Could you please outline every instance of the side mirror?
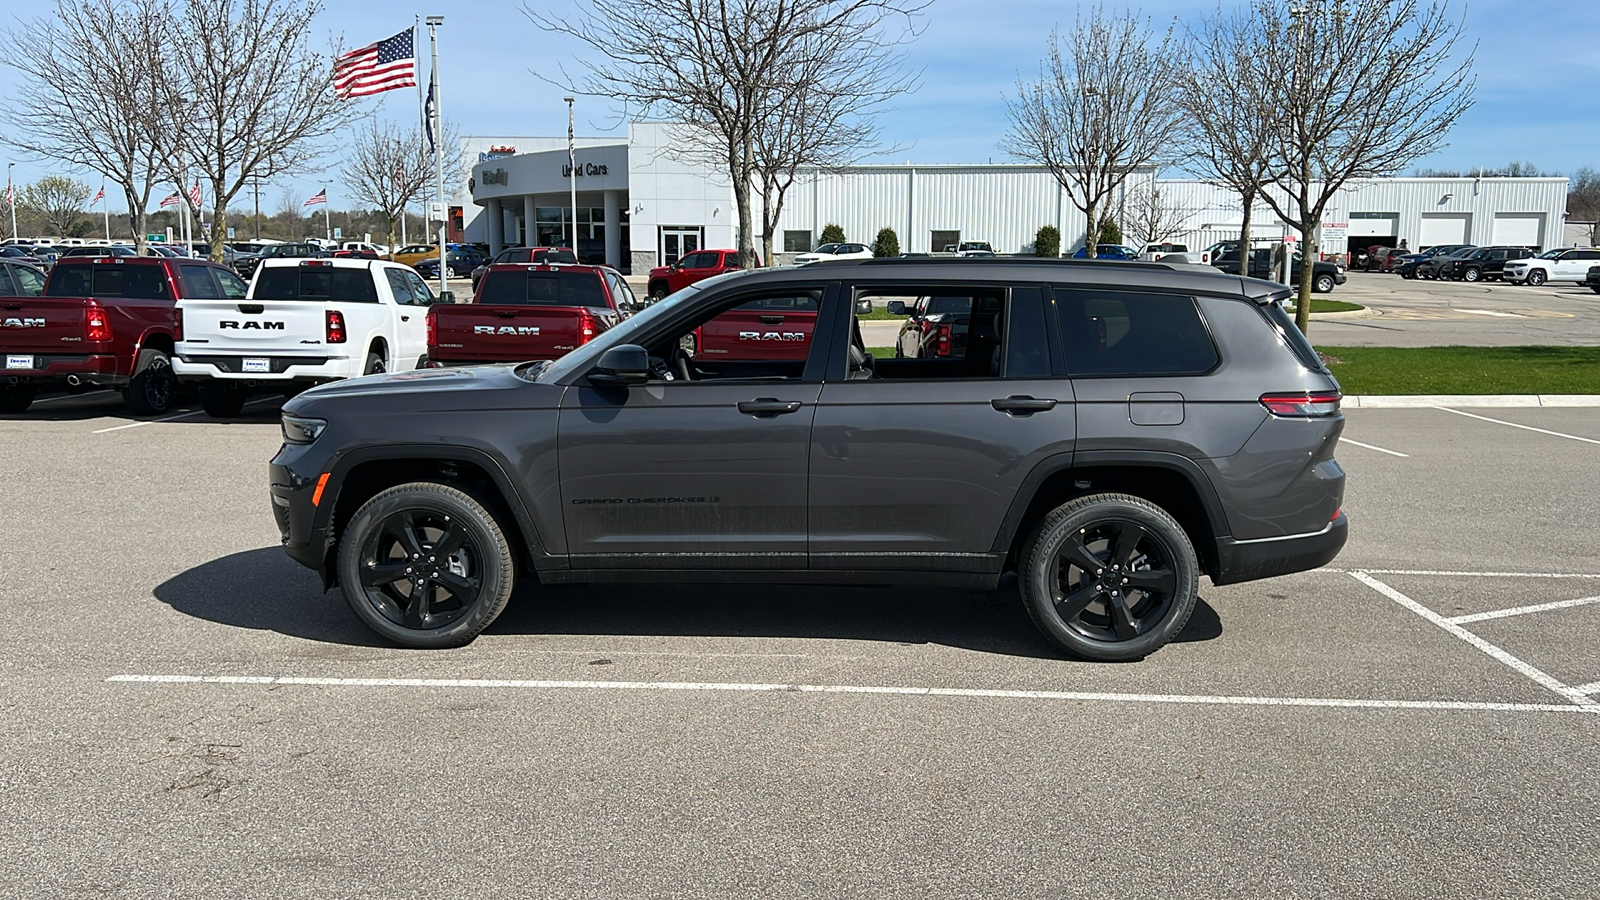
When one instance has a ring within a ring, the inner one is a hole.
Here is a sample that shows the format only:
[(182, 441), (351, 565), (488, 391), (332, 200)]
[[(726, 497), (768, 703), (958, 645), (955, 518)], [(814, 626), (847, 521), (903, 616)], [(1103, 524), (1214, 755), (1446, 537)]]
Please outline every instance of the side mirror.
[(909, 312), (905, 306), (904, 302), (899, 300), (893, 300), (888, 302), (887, 307), (887, 311), (890, 315), (897, 316), (902, 316), (909, 315)]
[(643, 384), (649, 379), (649, 353), (640, 345), (624, 344), (607, 349), (601, 356), (588, 377), (591, 384), (609, 386), (623, 386)]
[(444, 291), (437, 296), (434, 302), (438, 304), (453, 304), (456, 302), (454, 293), (450, 291)]
[(855, 309), (856, 313), (862, 315), (870, 314), (873, 310), (872, 302), (868, 299), (861, 299), (856, 302)]

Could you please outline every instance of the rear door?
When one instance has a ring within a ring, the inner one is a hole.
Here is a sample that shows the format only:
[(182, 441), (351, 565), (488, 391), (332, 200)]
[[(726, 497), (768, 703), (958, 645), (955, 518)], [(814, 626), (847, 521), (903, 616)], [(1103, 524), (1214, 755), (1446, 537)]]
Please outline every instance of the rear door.
[(1564, 255), (1555, 262), (1551, 276), (1553, 280), (1581, 282), (1586, 278), (1590, 267), (1600, 262), (1600, 251), (1592, 250), (1574, 250)]

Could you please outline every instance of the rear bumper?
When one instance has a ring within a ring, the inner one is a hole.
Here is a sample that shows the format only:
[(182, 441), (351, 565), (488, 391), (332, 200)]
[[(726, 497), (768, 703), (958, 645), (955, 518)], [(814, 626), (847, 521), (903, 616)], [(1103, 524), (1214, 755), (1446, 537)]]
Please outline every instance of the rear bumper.
[(1325, 565), (1336, 557), (1346, 542), (1348, 534), (1348, 517), (1342, 512), (1322, 530), (1314, 533), (1244, 541), (1226, 539), (1218, 543), (1218, 563), (1211, 577), (1214, 584), (1233, 584), (1315, 569)]
[[(242, 384), (261, 385), (298, 383), (317, 384), (337, 380), (358, 377), (362, 374), (360, 361), (352, 357), (305, 358), (247, 354), (192, 354), (181, 352), (171, 360), (175, 376), (181, 381), (190, 382), (212, 380), (237, 382)], [(244, 361), (248, 359), (266, 359), (269, 371), (245, 371)]]
[(30, 385), (43, 388), (61, 384), (87, 384), (108, 387), (120, 387), (128, 384), (128, 376), (120, 373), (118, 357), (108, 354), (32, 354), (37, 368), (0, 370), (0, 384), (15, 385)]

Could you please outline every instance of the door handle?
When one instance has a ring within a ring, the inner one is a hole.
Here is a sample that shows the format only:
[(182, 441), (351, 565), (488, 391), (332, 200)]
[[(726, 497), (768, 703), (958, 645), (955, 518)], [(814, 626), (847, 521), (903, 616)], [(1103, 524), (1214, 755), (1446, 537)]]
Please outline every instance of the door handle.
[(407, 315), (402, 315), (400, 319), (404, 322), (409, 322), (411, 316)]
[(737, 409), (742, 413), (750, 414), (759, 417), (772, 417), (798, 411), (802, 406), (801, 401), (781, 401), (771, 398), (760, 398), (755, 400), (741, 401), (737, 404)]
[(1015, 395), (1005, 398), (991, 400), (991, 405), (995, 410), (1005, 412), (1009, 415), (1027, 416), (1035, 412), (1049, 411), (1055, 407), (1057, 401), (1053, 399), (1037, 399), (1027, 396), (1019, 396)]
[(781, 315), (761, 315), (757, 318), (764, 324), (770, 324), (775, 325), (780, 324), (784, 321), (784, 317)]

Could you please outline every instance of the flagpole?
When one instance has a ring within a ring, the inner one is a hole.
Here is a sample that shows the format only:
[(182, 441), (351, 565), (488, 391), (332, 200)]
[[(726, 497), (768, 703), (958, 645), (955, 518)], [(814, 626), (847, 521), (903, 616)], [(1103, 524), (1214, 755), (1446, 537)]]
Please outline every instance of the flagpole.
[(12, 169), (14, 162), (8, 161), (7, 170), (7, 203), (10, 209), (11, 238), (15, 239), (19, 237), (17, 230), (15, 189), (12, 178)]
[(575, 156), (574, 101), (573, 96), (563, 97), (569, 108), (569, 127), (568, 131), (569, 145), (569, 179), (572, 217), (568, 240), (575, 257), (578, 251), (576, 240), (577, 228), (576, 181), (578, 175)]
[(431, 80), (434, 119), (440, 124), (434, 143), (441, 213), (441, 223), (439, 245), (440, 268), (439, 272), (440, 296), (446, 292), (448, 272), (446, 247), (448, 235), (448, 209), (446, 205), (442, 145), (444, 135), (442, 131), (442, 89), (439, 82), (436, 28), (444, 23), (444, 16), (430, 16), (425, 20), (429, 29), (431, 56)]
[(111, 234), (109, 222), (109, 202), (105, 196), (104, 189), (104, 181), (100, 190), (101, 197), (99, 198), (103, 205), (103, 210), (105, 225), (106, 238), (108, 242), (111, 240)]
[(323, 201), (325, 216), (325, 240), (332, 240), (331, 219), (331, 215), (327, 198), (326, 187), (323, 191), (324, 203)]
[[(420, 54), (417, 48), (420, 37), (421, 19), (420, 15), (414, 15), (413, 38), (413, 47), (414, 79), (416, 83), (419, 108), (419, 120), (425, 137), (428, 127), (424, 90), (421, 77)], [(402, 247), (407, 244), (406, 232), (409, 202), (401, 204), (401, 223)], [(409, 184), (401, 186), (403, 190), (409, 190)], [(426, 236), (426, 207), (424, 221), (425, 225), (424, 232)], [(419, 143), (419, 154), (423, 150)], [(390, 248), (395, 251), (400, 248)]]

